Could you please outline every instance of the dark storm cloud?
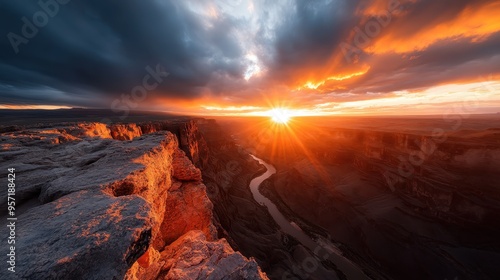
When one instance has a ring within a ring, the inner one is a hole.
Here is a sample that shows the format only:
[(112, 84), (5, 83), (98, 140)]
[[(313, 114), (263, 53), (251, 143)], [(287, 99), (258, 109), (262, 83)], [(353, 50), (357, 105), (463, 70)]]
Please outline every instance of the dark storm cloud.
[(276, 54), (273, 62), (272, 69), (275, 73), (275, 77), (286, 78), (289, 72), (300, 71), (302, 67), (318, 66), (324, 64), (336, 49), (340, 42), (349, 34), (350, 30), (358, 20), (353, 14), (358, 1), (319, 0), (307, 1), (295, 0), (293, 3), (295, 8), (285, 14), (276, 31), (276, 41), (274, 46), (276, 50)]
[[(101, 93), (101, 98), (105, 99), (110, 96), (129, 92), (133, 87), (141, 84), (143, 77), (147, 74), (145, 67), (149, 65), (154, 69), (159, 63), (169, 74), (168, 81), (161, 84), (158, 90), (170, 97), (188, 98), (197, 96), (199, 87), (206, 86), (214, 72), (223, 73), (233, 77), (241, 76), (243, 69), (238, 58), (241, 54), (240, 47), (230, 31), (238, 25), (233, 18), (223, 17), (213, 22), (214, 27), (207, 31), (199, 19), (178, 1), (71, 1), (67, 4), (59, 6), (59, 11), (25, 44), (19, 44), (17, 55), (6, 34), (12, 32), (22, 36), (23, 16), (32, 21), (34, 13), (42, 9), (35, 1), (2, 1), (0, 12), (0, 32), (3, 36), (0, 42), (0, 83), (17, 89), (17, 100), (21, 103), (40, 100), (24, 93), (37, 86), (41, 89), (47, 87), (62, 91), (69, 97), (74, 96), (76, 101), (90, 93)], [(16, 101), (15, 97), (11, 96), (7, 99), (8, 91), (3, 90), (0, 99), (0, 103)], [(102, 105), (100, 100), (88, 100), (87, 104)]]
[(500, 53), (498, 49), (500, 45), (500, 31), (481, 42), (472, 42), (468, 39), (453, 39), (441, 41), (422, 51), (418, 51), (402, 54), (391, 53), (382, 55), (374, 56), (370, 62), (372, 67), (368, 73), (361, 78), (355, 81), (352, 92), (362, 93), (369, 92), (385, 92), (428, 87), (440, 84), (464, 81), (480, 81), (490, 74), (500, 72)]
[[(141, 85), (148, 65), (154, 69), (160, 64), (170, 74), (155, 91), (155, 99), (192, 99), (209, 96), (237, 103), (262, 103), (263, 95), (277, 92), (283, 98), (294, 97), (301, 102), (327, 101), (338, 93), (341, 98), (372, 98), (374, 93), (382, 95), (397, 90), (408, 90), (473, 79), (478, 76), (499, 73), (500, 35), (498, 30), (470, 37), (467, 29), (477, 25), (474, 21), (464, 23), (464, 32), (452, 37), (439, 37), (439, 32), (430, 32), (435, 26), (459, 26), (464, 15), (495, 1), (479, 0), (307, 0), (274, 1), (266, 0), (254, 0), (255, 11), (250, 11), (245, 1), (230, 6), (230, 10), (221, 9), (229, 5), (221, 0), (201, 1), (123, 1), (71, 0), (66, 4), (59, 4), (59, 10), (38, 33), (25, 44), (21, 42), (17, 55), (7, 35), (12, 32), (22, 36), (23, 16), (32, 22), (34, 13), (41, 10), (36, 1), (0, 1), (0, 96), (0, 104), (38, 104), (92, 106), (108, 106), (114, 98), (130, 92), (136, 86)], [(363, 29), (367, 22), (375, 20), (377, 9), (383, 11), (395, 1), (399, 4), (398, 13), (394, 14), (389, 25), (384, 27), (361, 52), (356, 63), (345, 59), (340, 46), (342, 42), (351, 44), (355, 28)], [(293, 91), (306, 82), (321, 82), (328, 78), (360, 71), (366, 65), (370, 69), (363, 75), (351, 79), (327, 81), (316, 90), (307, 90), (307, 93), (328, 93), (327, 98), (318, 94), (305, 98), (303, 92)], [(252, 63), (246, 58), (248, 53), (257, 56), (261, 71), (247, 81), (243, 78)], [(193, 7), (206, 11), (211, 4), (218, 10), (214, 15), (198, 14)], [(428, 45), (413, 49), (413, 44), (419, 44), (422, 38), (429, 41)], [(393, 48), (403, 46), (407, 49), (397, 52)], [(483, 20), (491, 20), (492, 15), (485, 15)], [(41, 0), (45, 3), (57, 0)]]
[[(442, 0), (438, 1), (432, 0), (421, 0), (417, 1), (407, 0), (396, 0), (400, 3), (400, 6), (403, 13), (396, 23), (388, 26), (385, 32), (389, 32), (396, 37), (401, 37), (403, 38), (416, 33), (423, 32), (443, 23), (450, 22), (457, 18), (460, 14), (469, 9), (473, 10), (485, 4), (494, 2), (497, 0)], [(395, 0), (388, 0), (391, 1), (397, 1)]]

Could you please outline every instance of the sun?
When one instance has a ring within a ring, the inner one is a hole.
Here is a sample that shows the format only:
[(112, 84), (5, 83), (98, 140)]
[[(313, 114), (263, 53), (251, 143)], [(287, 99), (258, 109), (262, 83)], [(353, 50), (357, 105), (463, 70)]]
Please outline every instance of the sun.
[(291, 113), (289, 110), (281, 108), (276, 108), (269, 111), (272, 121), (279, 124), (287, 124), (291, 118)]

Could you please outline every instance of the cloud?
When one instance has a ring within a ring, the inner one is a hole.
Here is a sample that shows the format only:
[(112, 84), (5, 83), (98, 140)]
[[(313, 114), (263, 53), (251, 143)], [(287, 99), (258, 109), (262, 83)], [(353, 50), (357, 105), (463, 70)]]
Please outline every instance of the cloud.
[[(298, 90), (306, 94), (347, 93), (355, 93), (369, 99), (373, 98), (373, 93), (389, 95), (392, 91), (424, 89), (445, 83), (455, 83), (477, 81), (483, 76), (500, 73), (499, 54), (500, 26), (494, 14), (500, 12), (500, 4), (496, 1), (467, 1), (391, 0), (385, 1), (375, 0), (373, 1), (314, 1), (296, 5), (279, 35), (276, 44), (277, 53), (272, 70), (271, 79), (288, 85), (291, 91)], [(341, 47), (342, 42), (360, 49), (355, 60), (346, 56)], [(356, 36), (364, 37), (367, 44), (356, 45)], [(319, 9), (308, 8), (307, 3)]]
[[(228, 16), (222, 16), (211, 21), (209, 27), (184, 5), (177, 1), (149, 1), (143, 2), (131, 1), (115, 2), (92, 1), (78, 2), (74, 1), (60, 7), (58, 13), (26, 44), (19, 45), (19, 54), (15, 53), (7, 37), (3, 37), (0, 47), (0, 83), (19, 89), (19, 101), (31, 99), (22, 91), (34, 87), (49, 87), (64, 91), (67, 96), (76, 96), (85, 95), (91, 92), (102, 94), (104, 101), (109, 97), (129, 92), (134, 86), (139, 85), (146, 72), (145, 66), (162, 65), (170, 74), (168, 83), (162, 83), (158, 89), (161, 93), (174, 98), (191, 98), (200, 95), (200, 88), (206, 86), (215, 72), (230, 77), (240, 77), (244, 71), (240, 61), (241, 49), (232, 31), (239, 26), (236, 20)], [(22, 17), (32, 20), (32, 15), (41, 8), (34, 2), (16, 2), (10, 1), (3, 4), (0, 14), (1, 21), (0, 34), (15, 33), (22, 36)], [(102, 105), (99, 99), (92, 102), (97, 106)]]
[[(444, 84), (477, 81), (480, 76), (500, 73), (500, 26), (496, 16), (500, 11), (500, 3), (490, 0), (448, 0), (442, 1), (420, 0), (316, 0), (272, 1), (268, 0), (152, 1), (106, 1), (88, 0), (58, 4), (59, 8), (27, 43), (19, 43), (17, 55), (11, 43), (11, 32), (23, 37), (23, 17), (32, 22), (33, 16), (42, 9), (37, 2), (4, 1), (0, 14), (0, 96), (0, 104), (25, 104), (109, 107), (112, 101), (142, 84), (147, 67), (163, 66), (169, 75), (140, 106), (144, 107), (175, 109), (173, 104), (196, 104), (202, 111), (204, 106), (266, 106), (274, 102), (286, 102), (292, 106), (313, 107), (318, 104), (337, 103), (394, 96), (395, 91), (418, 91)], [(359, 32), (369, 32), (378, 23), (380, 30), (371, 35), (362, 47), (354, 44)], [(358, 49), (355, 59), (347, 59), (341, 44), (350, 44)], [(43, 3), (59, 3), (54, 0), (42, 0)], [(387, 23), (381, 24), (380, 19), (385, 16)]]

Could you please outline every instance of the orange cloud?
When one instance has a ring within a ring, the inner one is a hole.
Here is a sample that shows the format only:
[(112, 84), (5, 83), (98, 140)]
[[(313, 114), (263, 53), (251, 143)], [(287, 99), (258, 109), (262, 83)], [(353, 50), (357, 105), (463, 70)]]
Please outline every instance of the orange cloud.
[(414, 20), (406, 18), (404, 14), (400, 16), (384, 30), (383, 29), (378, 37), (373, 38), (373, 44), (364, 50), (373, 53), (385, 53), (389, 52), (404, 53), (422, 50), (435, 43), (441, 40), (459, 38), (470, 38), (473, 42), (482, 40), (494, 33), (500, 31), (500, 21), (497, 19), (500, 14), (500, 2), (495, 2), (487, 3), (480, 6), (469, 6), (462, 10), (457, 16), (450, 20), (443, 21), (436, 24), (428, 24), (425, 22), (417, 22), (421, 19), (417, 18), (411, 24), (421, 24), (422, 28), (414, 32), (408, 29), (405, 20)]
[(364, 96), (358, 100), (346, 101), (326, 99), (322, 102), (318, 98), (307, 103), (270, 103), (264, 100), (248, 105), (237, 106), (220, 104), (207, 106), (199, 102), (198, 107), (201, 115), (232, 116), (273, 116), (273, 108), (283, 110), (290, 116), (317, 116), (340, 115), (370, 115), (385, 114), (389, 115), (420, 114), (440, 114), (446, 112), (457, 114), (466, 114), (486, 112), (493, 112), (500, 107), (500, 81), (494, 76), (484, 80), (466, 83), (449, 84), (432, 87), (425, 90), (415, 91), (398, 91), (380, 95)]
[[(357, 72), (345, 74), (338, 74), (331, 76), (330, 76), (325, 79), (318, 81), (309, 81), (307, 82), (302, 86), (297, 89), (299, 90), (306, 88), (313, 89), (318, 89), (318, 88), (323, 86), (328, 83), (333, 82), (340, 82), (342, 81), (351, 79), (366, 74), (370, 68), (371, 67), (367, 66), (362, 70)], [(337, 85), (337, 87), (342, 87), (341, 85)]]

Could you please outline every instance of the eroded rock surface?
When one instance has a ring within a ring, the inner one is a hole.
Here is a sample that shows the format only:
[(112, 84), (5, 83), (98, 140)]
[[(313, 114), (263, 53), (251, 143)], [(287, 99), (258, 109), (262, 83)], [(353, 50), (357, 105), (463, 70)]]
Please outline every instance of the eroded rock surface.
[(217, 235), (216, 230), (212, 222), (213, 214), (212, 216), (213, 206), (206, 193), (206, 187), (201, 183), (188, 182), (183, 184), (177, 189), (169, 190), (166, 202), (166, 210), (170, 214), (165, 217), (162, 223), (160, 231), (161, 235), (161, 239), (164, 243), (161, 245), (168, 244), (174, 241), (180, 236), (188, 231), (197, 229), (203, 231), (208, 240), (213, 240), (217, 239)]
[(201, 181), (202, 177), (201, 172), (198, 168), (196, 168), (182, 150), (178, 149), (174, 150), (173, 169), (173, 177), (181, 181)]
[(102, 192), (85, 190), (70, 194), (52, 202), (31, 209), (18, 218), (16, 250), (17, 254), (16, 276), (20, 279), (63, 279), (69, 277), (73, 279), (111, 279), (125, 274), (128, 269), (148, 248), (152, 233), (151, 207), (143, 198), (136, 195), (131, 196), (113, 197)]
[[(256, 275), (254, 279), (267, 279), (253, 260), (249, 260), (232, 250), (224, 240), (218, 240), (213, 220), (212, 204), (208, 198), (205, 187), (201, 180), (201, 172), (190, 161), (198, 152), (193, 143), (180, 144), (177, 135), (185, 129), (189, 124), (159, 123), (107, 125), (99, 123), (81, 123), (50, 127), (25, 129), (17, 127), (0, 134), (1, 162), (0, 166), (3, 173), (8, 168), (16, 168), (16, 216), (18, 220), (16, 248), (18, 254), (15, 277), (22, 279), (123, 279), (128, 271), (130, 277), (142, 273), (140, 279), (164, 279), (164, 275), (169, 275), (167, 279), (201, 279), (193, 271), (205, 271), (206, 275), (214, 273), (213, 279), (240, 279), (242, 275)], [(195, 267), (185, 267), (180, 264), (194, 261), (188, 255), (171, 251), (165, 252), (165, 246), (170, 249), (172, 241), (186, 250), (189, 245), (196, 245), (200, 258), (206, 260)], [(6, 209), (7, 188), (2, 188), (0, 206)], [(162, 274), (151, 273), (150, 268), (161, 264)], [(9, 233), (2, 227), (0, 234), (4, 240)], [(163, 265), (168, 262), (176, 271), (172, 273)], [(0, 279), (12, 279), (10, 275), (2, 273)], [(1, 248), (6, 253), (6, 243), (2, 243)], [(173, 127), (174, 133), (166, 131), (169, 127)], [(182, 236), (189, 232), (188, 237), (178, 240)]]
[(215, 280), (224, 279), (267, 279), (266, 275), (262, 273), (255, 260), (246, 258), (238, 252), (234, 252), (225, 239), (221, 239), (217, 241), (207, 241), (205, 234), (201, 231), (194, 230), (188, 232), (166, 247), (159, 257), (159, 261), (152, 264), (145, 269), (138, 267), (134, 267), (126, 279), (166, 279), (170, 280), (187, 279), (211, 279)]

